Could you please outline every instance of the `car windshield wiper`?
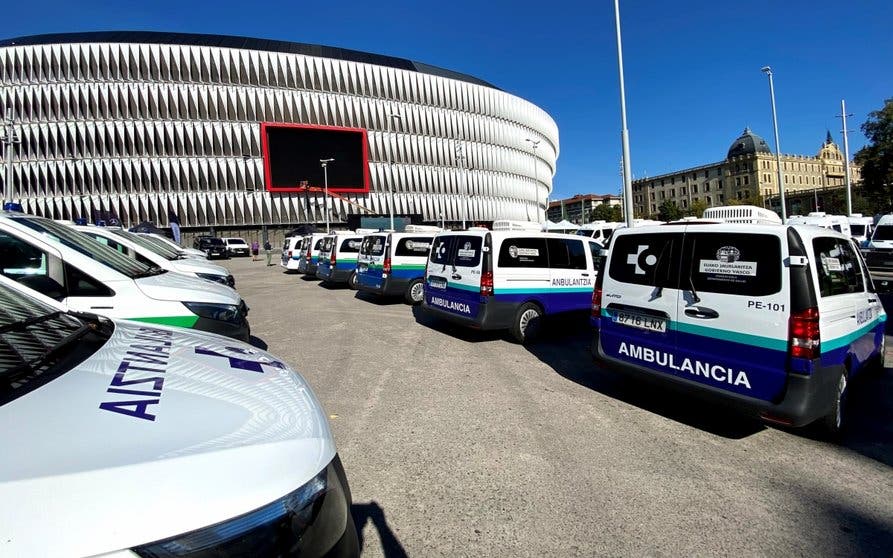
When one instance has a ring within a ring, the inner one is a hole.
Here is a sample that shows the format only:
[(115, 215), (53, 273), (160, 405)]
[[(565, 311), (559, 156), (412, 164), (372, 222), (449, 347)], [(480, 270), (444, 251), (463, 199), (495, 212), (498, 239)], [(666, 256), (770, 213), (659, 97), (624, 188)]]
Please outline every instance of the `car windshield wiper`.
[(19, 321), (0, 327), (0, 334), (8, 333), (8, 332), (21, 330), (31, 326), (37, 324), (56, 318), (62, 314), (62, 311), (55, 311), (47, 314)]
[(99, 327), (98, 322), (92, 321), (84, 321), (82, 325), (38, 356), (6, 370), (2, 371), (6, 382), (11, 383), (23, 375), (36, 372), (42, 366), (47, 362), (58, 356), (64, 350), (76, 344), (74, 343), (89, 333), (96, 331)]
[(161, 274), (166, 271), (160, 267), (156, 266), (152, 266), (147, 270), (143, 272), (136, 274), (133, 278), (142, 278), (149, 277)]

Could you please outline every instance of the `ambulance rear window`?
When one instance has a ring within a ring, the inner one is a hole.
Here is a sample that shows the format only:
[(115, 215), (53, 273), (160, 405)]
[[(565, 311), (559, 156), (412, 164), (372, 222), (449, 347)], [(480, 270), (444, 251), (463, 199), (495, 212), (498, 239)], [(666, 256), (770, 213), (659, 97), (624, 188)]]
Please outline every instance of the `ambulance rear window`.
[(361, 246), (360, 253), (364, 255), (375, 256), (380, 256), (384, 254), (385, 248), (385, 239), (383, 236), (371, 235), (364, 238)]
[(681, 248), (683, 235), (679, 232), (670, 234), (630, 234), (614, 238), (609, 268), (609, 276), (618, 282), (675, 289), (678, 281), (678, 255)]
[(471, 236), (464, 235), (456, 237), (456, 245), (454, 265), (464, 267), (477, 267), (481, 260), (481, 255), (482, 237), (478, 236)]
[(780, 292), (782, 284), (781, 240), (776, 236), (767, 234), (709, 233), (687, 233), (683, 252), (690, 255), (689, 260), (683, 269), (680, 288), (684, 289), (694, 287), (697, 291), (745, 296), (765, 296)]

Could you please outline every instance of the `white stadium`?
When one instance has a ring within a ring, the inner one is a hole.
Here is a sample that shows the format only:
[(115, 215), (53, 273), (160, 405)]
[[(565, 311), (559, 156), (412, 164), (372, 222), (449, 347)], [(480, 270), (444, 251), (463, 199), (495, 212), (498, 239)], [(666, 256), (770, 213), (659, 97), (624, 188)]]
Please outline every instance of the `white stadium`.
[[(350, 215), (404, 215), (428, 223), (484, 222), (499, 219), (543, 221), (560, 146), (555, 121), (537, 106), (474, 77), (404, 59), (315, 45), (225, 36), (143, 32), (96, 32), (32, 36), (0, 41), (0, 106), (8, 123), (3, 136), (21, 140), (3, 144), (3, 190), (27, 212), (58, 219), (113, 217), (126, 226), (149, 220), (164, 227), (173, 213), (185, 228), (273, 226), (325, 222), (327, 206), (331, 223), (347, 223)], [(319, 160), (333, 158), (323, 170)], [(325, 187), (338, 195), (325, 197)]]

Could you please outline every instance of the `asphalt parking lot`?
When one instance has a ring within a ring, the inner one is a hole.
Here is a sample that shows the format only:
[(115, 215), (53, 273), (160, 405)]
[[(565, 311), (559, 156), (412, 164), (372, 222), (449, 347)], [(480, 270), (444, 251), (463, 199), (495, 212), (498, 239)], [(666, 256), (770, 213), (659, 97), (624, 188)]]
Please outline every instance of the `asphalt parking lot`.
[(620, 379), (594, 368), (587, 351), (588, 327), (585, 321), (551, 325), (546, 340), (529, 350), (513, 343), (503, 334), (474, 332), (436, 322), (398, 301), (375, 301), (345, 288), (329, 288), (246, 258), (221, 262), (233, 271), (239, 291), (249, 305), (253, 341), (287, 361), (306, 377), (325, 407), (350, 481), (364, 556), (542, 556), (647, 555), (890, 556), (893, 552), (893, 369), (852, 388), (853, 429), (842, 445), (831, 445), (808, 434), (769, 428), (719, 407)]

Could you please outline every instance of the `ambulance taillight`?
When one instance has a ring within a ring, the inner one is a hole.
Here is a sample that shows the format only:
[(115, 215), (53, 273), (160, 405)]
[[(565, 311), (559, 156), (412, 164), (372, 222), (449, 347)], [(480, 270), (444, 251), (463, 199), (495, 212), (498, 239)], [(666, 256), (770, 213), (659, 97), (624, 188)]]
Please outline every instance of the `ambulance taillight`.
[(592, 303), (591, 312), (591, 317), (596, 318), (601, 317), (602, 295), (602, 287), (595, 287), (593, 291)]
[(392, 267), (390, 258), (385, 258), (383, 264), (383, 274), (388, 276), (391, 272)]
[(793, 312), (789, 319), (789, 351), (792, 358), (814, 359), (820, 357), (820, 333), (818, 308), (812, 307), (801, 311)]
[(494, 294), (494, 290), (493, 275), (492, 271), (484, 271), (481, 277), (480, 288), (480, 296), (491, 296)]

